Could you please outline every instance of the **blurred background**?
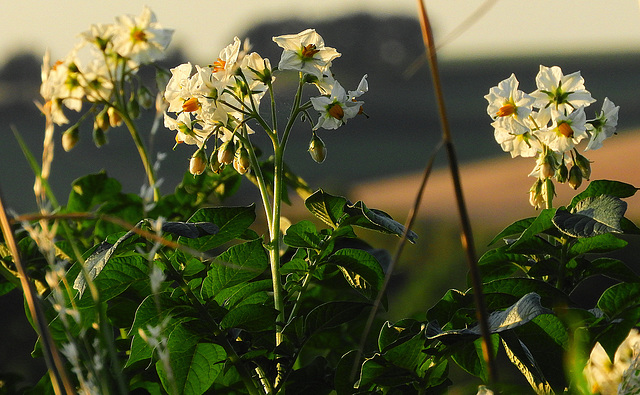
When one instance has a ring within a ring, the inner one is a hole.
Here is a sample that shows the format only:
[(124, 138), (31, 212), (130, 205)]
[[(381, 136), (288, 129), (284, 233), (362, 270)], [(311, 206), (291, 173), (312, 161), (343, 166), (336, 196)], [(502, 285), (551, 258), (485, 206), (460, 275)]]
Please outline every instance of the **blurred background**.
[[(586, 156), (593, 161), (592, 179), (612, 178), (640, 186), (640, 136), (636, 131), (640, 125), (640, 12), (637, 0), (610, 0), (606, 2), (586, 2), (578, 0), (469, 0), (462, 2), (446, 0), (425, 0), (438, 45), (441, 74), (453, 138), (462, 166), (462, 179), (479, 255), (498, 231), (519, 218), (536, 215), (528, 202), (528, 190), (534, 179), (526, 177), (535, 164), (533, 158), (512, 158), (496, 144), (483, 96), (497, 83), (515, 73), (524, 92), (533, 92), (539, 65), (559, 65), (566, 74), (579, 70), (596, 102), (586, 111), (591, 119), (607, 96), (620, 107), (618, 135), (606, 141), (603, 148)], [(306, 151), (311, 134), (306, 124), (294, 129), (285, 161), (315, 189), (319, 187), (388, 212), (403, 223), (417, 191), (420, 174), (441, 137), (439, 123), (414, 0), (323, 1), (318, 8), (319, 2), (275, 0), (267, 2), (237, 0), (232, 3), (220, 1), (186, 1), (149, 4), (163, 27), (176, 29), (164, 66), (170, 68), (186, 61), (199, 64), (210, 64), (234, 36), (250, 39), (253, 49), (277, 64), (281, 51), (270, 38), (277, 35), (295, 33), (310, 27), (317, 29), (327, 44), (342, 53), (331, 69), (346, 89), (355, 89), (363, 74), (368, 74), (370, 91), (362, 97), (369, 118), (358, 117), (336, 131), (319, 131), (328, 148), (328, 159), (321, 165), (314, 163)], [(3, 139), (0, 149), (0, 188), (9, 206), (19, 214), (36, 210), (32, 173), (11, 131), (17, 129), (37, 158), (41, 156), (44, 121), (33, 102), (39, 100), (41, 58), (48, 47), (53, 60), (64, 57), (78, 40), (78, 35), (95, 23), (111, 23), (118, 14), (139, 15), (145, 3), (136, 0), (43, 2), (28, 0), (0, 3), (0, 125)], [(444, 152), (438, 153), (437, 168), (428, 183), (415, 231), (419, 234), (419, 241), (405, 250), (391, 284), (390, 319), (423, 315), (449, 288), (466, 289), (466, 266), (460, 246), (457, 215)], [(103, 169), (122, 183), (124, 192), (138, 193), (146, 177), (128, 132), (123, 128), (108, 131), (109, 143), (98, 150), (92, 142), (89, 124), (74, 150), (66, 154), (58, 144), (64, 127), (56, 129), (56, 150), (50, 181), (59, 200), (64, 203), (73, 179)], [(0, 307), (7, 318), (0, 327), (0, 371), (34, 372), (30, 379), (40, 378), (42, 366), (34, 370), (28, 353), (35, 340), (21, 310), (21, 295), (15, 291), (0, 299)], [(182, 146), (173, 151), (173, 133), (161, 127), (151, 142), (151, 151), (168, 153), (157, 175), (164, 180), (161, 190), (170, 194), (182, 178), (193, 150)], [(361, 235), (376, 246), (394, 250), (398, 239), (365, 233)], [(245, 204), (256, 200), (252, 187), (247, 185), (234, 203)], [(566, 203), (574, 192), (564, 185), (557, 187), (559, 205)], [(295, 220), (305, 216), (298, 200), (285, 214)], [(629, 218), (640, 218), (640, 201), (630, 200)], [(277, 94), (286, 103), (293, 99), (285, 84)], [(152, 113), (140, 119), (141, 130), (150, 130)], [(279, 107), (284, 117), (288, 112), (285, 106)]]

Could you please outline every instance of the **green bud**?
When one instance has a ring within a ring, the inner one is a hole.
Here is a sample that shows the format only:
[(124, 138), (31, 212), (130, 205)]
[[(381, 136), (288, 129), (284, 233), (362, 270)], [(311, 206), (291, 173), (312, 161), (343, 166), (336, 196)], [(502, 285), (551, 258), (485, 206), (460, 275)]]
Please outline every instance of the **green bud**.
[(230, 140), (225, 142), (219, 147), (218, 152), (218, 160), (220, 164), (226, 165), (231, 164), (233, 161), (235, 153), (235, 146), (233, 140)]
[(579, 167), (574, 165), (575, 166), (572, 166), (569, 172), (568, 182), (571, 187), (575, 190), (575, 189), (579, 188), (582, 183), (583, 176), (582, 171)]
[(199, 175), (203, 173), (206, 168), (207, 160), (205, 152), (203, 148), (200, 148), (193, 154), (190, 160), (189, 172), (194, 175)]
[(143, 108), (148, 109), (154, 104), (154, 97), (146, 86), (142, 85), (140, 85), (137, 94), (139, 102), (139, 103)]
[(581, 170), (582, 174), (583, 177), (587, 180), (589, 180), (591, 172), (591, 168), (590, 163), (591, 163), (587, 158), (575, 151), (575, 165)]
[(64, 132), (62, 136), (62, 143), (63, 149), (67, 152), (74, 148), (77, 143), (79, 139), (79, 128), (77, 123)]
[(217, 174), (220, 174), (224, 168), (224, 165), (219, 162), (218, 159), (218, 151), (213, 151), (209, 159), (209, 165), (212, 171)]
[(310, 142), (308, 150), (313, 160), (318, 163), (322, 163), (326, 159), (327, 151), (326, 147), (323, 141), (314, 133)]
[(567, 181), (569, 172), (567, 166), (566, 166), (563, 161), (557, 169), (555, 175), (556, 178), (559, 183), (564, 183)]
[(127, 110), (131, 118), (138, 118), (140, 111), (138, 100), (134, 94), (132, 94), (130, 99), (127, 104)]
[(241, 147), (236, 151), (233, 163), (234, 169), (240, 174), (245, 174), (248, 170), (250, 166), (249, 154), (246, 148)]
[(98, 147), (99, 148), (107, 143), (107, 139), (105, 131), (101, 128), (94, 122), (93, 136), (93, 140), (97, 148)]

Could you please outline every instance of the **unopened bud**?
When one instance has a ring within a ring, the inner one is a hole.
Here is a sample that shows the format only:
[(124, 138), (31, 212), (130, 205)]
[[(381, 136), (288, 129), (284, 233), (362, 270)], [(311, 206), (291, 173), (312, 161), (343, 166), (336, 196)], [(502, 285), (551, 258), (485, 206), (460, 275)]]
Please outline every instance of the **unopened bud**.
[(232, 163), (234, 158), (235, 152), (235, 148), (233, 140), (228, 140), (221, 145), (218, 150), (218, 160), (221, 164), (226, 165)]
[(212, 171), (217, 174), (220, 174), (224, 167), (224, 165), (219, 162), (218, 157), (218, 152), (214, 151), (211, 155), (209, 159), (209, 165)]
[(94, 142), (97, 148), (98, 147), (99, 148), (106, 144), (107, 142), (106, 134), (104, 130), (102, 130), (94, 121), (93, 138)]
[(530, 194), (529, 199), (530, 203), (536, 210), (544, 206), (545, 202), (544, 196), (542, 192), (542, 188), (543, 182), (538, 178), (534, 183), (530, 189)]
[(77, 124), (71, 127), (64, 132), (62, 136), (62, 143), (63, 149), (67, 152), (74, 148), (77, 143), (79, 139), (79, 128)]
[(201, 148), (196, 151), (192, 156), (190, 160), (189, 172), (194, 175), (199, 175), (203, 173), (206, 167), (206, 156), (204, 151), (205, 150)]
[(109, 107), (107, 111), (107, 112), (109, 119), (109, 123), (111, 127), (116, 127), (121, 125), (123, 121), (120, 115), (115, 109), (114, 107)]
[(574, 165), (575, 166), (572, 166), (569, 172), (568, 182), (569, 184), (574, 190), (580, 187), (583, 178), (582, 171), (578, 166)]
[(318, 163), (322, 163), (326, 159), (327, 151), (326, 147), (323, 141), (314, 133), (312, 138), (309, 144), (308, 150), (313, 160)]
[(96, 115), (95, 120), (95, 126), (99, 128), (103, 131), (107, 131), (109, 129), (110, 125), (109, 119), (108, 110), (109, 109), (105, 108)]
[(547, 153), (542, 159), (542, 165), (541, 163), (540, 173), (543, 178), (550, 178), (554, 176), (556, 170), (557, 164), (556, 160), (552, 153)]
[(246, 148), (241, 147), (236, 151), (233, 163), (233, 165), (236, 171), (240, 174), (245, 174), (248, 170), (250, 166), (249, 154)]
[(138, 118), (140, 112), (138, 100), (134, 94), (132, 94), (130, 99), (128, 103), (127, 104), (127, 110), (131, 118)]
[(141, 84), (138, 90), (138, 99), (140, 104), (143, 108), (147, 109), (151, 108), (152, 105), (154, 105), (155, 98), (154, 97), (146, 86), (142, 85)]
[(560, 183), (564, 183), (567, 181), (569, 172), (567, 166), (562, 162), (555, 172), (555, 176), (558, 182)]
[(580, 154), (576, 151), (575, 154), (575, 165), (577, 165), (580, 169), (582, 173), (582, 176), (587, 180), (589, 180), (591, 172), (591, 168), (590, 164), (591, 162), (584, 156)]

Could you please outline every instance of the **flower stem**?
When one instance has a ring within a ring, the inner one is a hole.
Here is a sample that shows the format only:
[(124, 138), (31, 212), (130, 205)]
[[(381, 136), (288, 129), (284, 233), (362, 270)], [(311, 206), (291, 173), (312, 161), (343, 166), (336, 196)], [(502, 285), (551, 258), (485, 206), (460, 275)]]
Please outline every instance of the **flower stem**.
[(160, 197), (159, 191), (157, 187), (154, 171), (144, 144), (142, 140), (135, 124), (127, 112), (117, 107), (116, 109), (127, 127), (133, 139), (136, 146), (144, 168), (148, 178), (149, 185), (153, 188), (154, 194), (154, 201), (157, 202)]

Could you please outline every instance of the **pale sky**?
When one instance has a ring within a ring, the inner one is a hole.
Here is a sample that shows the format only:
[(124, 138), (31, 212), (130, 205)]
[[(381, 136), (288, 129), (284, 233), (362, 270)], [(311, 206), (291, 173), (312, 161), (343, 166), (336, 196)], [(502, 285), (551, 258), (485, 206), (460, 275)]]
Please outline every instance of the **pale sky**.
[[(289, 16), (309, 19), (309, 27), (313, 27), (314, 21), (343, 15), (353, 12), (370, 12), (380, 15), (397, 15), (416, 16), (417, 0), (207, 0), (160, 1), (120, 0), (98, 1), (76, 0), (22, 0), (18, 2), (3, 0), (0, 4), (0, 65), (10, 56), (24, 49), (32, 49), (37, 53), (43, 53), (47, 47), (51, 50), (53, 59), (64, 57), (78, 39), (77, 35), (94, 23), (112, 23), (116, 15), (125, 14), (139, 15), (145, 3), (151, 7), (163, 27), (175, 29), (173, 45), (184, 45), (190, 59), (196, 63), (215, 56), (236, 35), (242, 35), (246, 28), (262, 21), (272, 21)], [(640, 12), (637, 0), (425, 0), (431, 21), (435, 28), (437, 40), (441, 40), (453, 31), (483, 5), (487, 5), (488, 11), (475, 21), (471, 27), (458, 35), (440, 51), (441, 58), (452, 58), (509, 54), (561, 52), (603, 52), (611, 49), (623, 51), (640, 51)], [(330, 44), (339, 48), (339, 42)]]

